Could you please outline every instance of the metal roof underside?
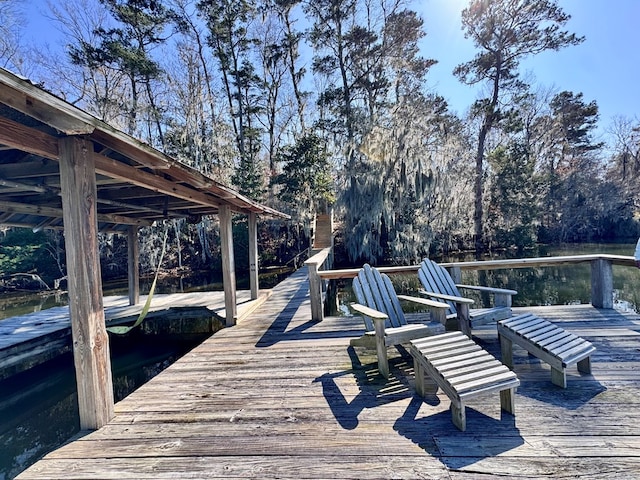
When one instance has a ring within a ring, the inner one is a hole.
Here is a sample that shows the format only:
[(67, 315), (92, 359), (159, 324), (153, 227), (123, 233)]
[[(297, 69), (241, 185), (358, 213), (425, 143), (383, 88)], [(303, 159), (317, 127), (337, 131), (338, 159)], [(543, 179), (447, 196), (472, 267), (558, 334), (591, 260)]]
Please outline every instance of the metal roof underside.
[(98, 225), (100, 231), (124, 233), (130, 225), (147, 226), (159, 220), (184, 218), (196, 223), (202, 216), (217, 214), (221, 205), (229, 205), (232, 211), (245, 214), (252, 213), (289, 219), (288, 215), (253, 201), (230, 188), (127, 135), (68, 103), (5, 70), (0, 69), (0, 224), (37, 229), (48, 228), (63, 229), (61, 189), (58, 159), (58, 139), (68, 136), (80, 136), (93, 142), (96, 169)]

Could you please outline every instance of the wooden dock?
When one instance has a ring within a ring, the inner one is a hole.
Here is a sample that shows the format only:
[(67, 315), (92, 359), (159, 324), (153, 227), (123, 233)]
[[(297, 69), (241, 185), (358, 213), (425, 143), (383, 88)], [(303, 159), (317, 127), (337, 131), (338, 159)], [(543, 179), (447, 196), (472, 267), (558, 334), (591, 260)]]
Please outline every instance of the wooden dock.
[[(252, 478), (311, 479), (397, 479), (572, 478), (625, 479), (640, 478), (640, 317), (584, 305), (515, 309), (532, 312), (588, 339), (598, 348), (592, 358), (592, 375), (581, 375), (574, 369), (569, 369), (567, 390), (551, 385), (549, 367), (514, 346), (515, 371), (521, 382), (515, 398), (516, 415), (501, 414), (497, 395), (478, 399), (467, 407), (467, 431), (462, 433), (452, 424), (448, 398), (441, 393), (424, 401), (415, 395), (412, 363), (407, 352), (390, 350), (391, 378), (387, 383), (378, 375), (375, 353), (349, 347), (349, 341), (364, 331), (358, 318), (327, 318), (322, 323), (311, 322), (306, 269), (302, 269), (277, 286), (263, 306), (233, 327), (218, 332), (115, 406), (116, 415), (106, 426), (94, 432), (82, 434), (20, 474), (18, 479), (141, 479)], [(476, 332), (475, 340), (498, 358), (500, 350), (494, 327)]]
[[(71, 325), (68, 306), (60, 306), (32, 313), (0, 320), (0, 380), (50, 360), (72, 350)], [(167, 323), (173, 318), (215, 318), (225, 322), (225, 305), (224, 292), (218, 291), (185, 293), (157, 294), (153, 296), (150, 308), (145, 320), (159, 319), (157, 321)], [(131, 324), (140, 315), (147, 298), (145, 294), (138, 305), (129, 305), (128, 296), (108, 296), (103, 299), (107, 325)], [(262, 304), (270, 294), (270, 290), (263, 290), (257, 300), (251, 300), (250, 291), (237, 291), (238, 318), (247, 316)], [(193, 328), (203, 329), (207, 326), (199, 325)], [(198, 331), (190, 333), (207, 333)]]

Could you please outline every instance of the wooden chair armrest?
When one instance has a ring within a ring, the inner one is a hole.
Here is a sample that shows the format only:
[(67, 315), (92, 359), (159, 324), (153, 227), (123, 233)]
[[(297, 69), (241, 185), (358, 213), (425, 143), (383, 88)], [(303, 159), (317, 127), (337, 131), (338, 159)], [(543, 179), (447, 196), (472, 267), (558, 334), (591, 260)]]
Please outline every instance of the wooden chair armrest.
[(349, 305), (353, 310), (369, 318), (373, 321), (374, 331), (376, 338), (377, 348), (384, 348), (380, 345), (384, 345), (385, 329), (385, 325), (388, 315), (374, 309), (358, 303), (353, 303)]
[(457, 288), (462, 288), (480, 291), (483, 291), (496, 294), (511, 295), (516, 295), (517, 291), (509, 289), (493, 288), (495, 287), (478, 286), (468, 285), (456, 284)]
[(408, 301), (429, 307), (436, 308), (440, 308), (447, 309), (449, 308), (448, 304), (441, 302), (423, 298), (404, 295), (397, 295), (397, 299)]
[(440, 299), (447, 301), (451, 301), (455, 303), (466, 304), (473, 304), (475, 300), (464, 297), (461, 297), (450, 295), (433, 292), (429, 292), (421, 289), (419, 293), (423, 295)]
[(363, 305), (357, 303), (353, 303), (349, 305), (355, 311), (373, 319), (381, 319), (385, 320), (389, 317), (384, 313)]

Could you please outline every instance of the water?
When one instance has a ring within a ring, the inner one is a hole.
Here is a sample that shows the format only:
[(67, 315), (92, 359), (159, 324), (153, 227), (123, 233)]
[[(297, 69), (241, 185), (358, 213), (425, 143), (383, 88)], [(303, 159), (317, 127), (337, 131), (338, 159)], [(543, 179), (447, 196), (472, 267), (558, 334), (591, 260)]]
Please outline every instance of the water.
[[(0, 480), (6, 480), (14, 477), (47, 453), (60, 445), (79, 431), (79, 421), (75, 374), (72, 355), (68, 354), (18, 375), (0, 382)], [(110, 336), (111, 357), (115, 402), (119, 401), (205, 339), (207, 335), (188, 341), (132, 334), (124, 338)], [(0, 295), (0, 319), (26, 314), (68, 304), (68, 295), (64, 292), (43, 292), (39, 293)], [(223, 286), (219, 278), (209, 274), (160, 278), (155, 293), (166, 293), (222, 290)], [(290, 273), (291, 269), (278, 269), (260, 275), (260, 288), (271, 288)], [(105, 295), (126, 295), (127, 289), (126, 282), (105, 283), (103, 290)], [(248, 278), (238, 277), (238, 289), (249, 289)], [(141, 293), (145, 294), (149, 291), (151, 280), (141, 280)]]
[[(0, 480), (12, 478), (50, 451), (80, 431), (75, 376), (72, 354), (67, 354), (47, 363), (0, 382)], [(206, 336), (188, 342), (166, 341), (152, 336), (134, 335), (126, 338), (111, 337), (112, 367), (115, 400), (119, 401), (165, 368), (203, 340)]]
[(26, 293), (8, 294), (0, 295), (0, 320), (11, 317), (18, 316), (40, 311), (51, 308), (68, 304), (68, 298), (66, 293), (60, 292), (43, 292), (41, 293)]
[[(36, 293), (26, 292), (0, 295), (0, 321), (5, 318), (28, 314), (55, 307), (68, 305), (68, 294), (63, 291), (45, 291)], [(223, 291), (222, 279), (216, 274), (207, 272), (189, 275), (165, 277), (159, 279), (156, 286), (155, 293), (162, 294), (195, 292), (204, 291)], [(278, 268), (260, 274), (259, 281), (261, 289), (270, 289), (293, 272), (291, 268)], [(128, 287), (126, 279), (103, 283), (103, 292), (105, 296), (116, 295), (128, 295)], [(152, 278), (140, 280), (140, 292), (144, 295), (148, 294), (153, 280)], [(239, 274), (236, 284), (238, 289), (249, 289), (249, 278)]]
[[(591, 268), (589, 262), (584, 264), (514, 269), (504, 269), (481, 272), (468, 270), (462, 272), (462, 283), (472, 285), (486, 285), (494, 287), (514, 289), (519, 293), (513, 297), (513, 306), (522, 307), (533, 305), (565, 305), (590, 303), (591, 289)], [(634, 267), (626, 267), (613, 265), (614, 307), (619, 310), (640, 312), (640, 270)], [(524, 253), (520, 258), (555, 256), (582, 255), (598, 253), (633, 256), (636, 243), (632, 244), (591, 244), (569, 245), (558, 247), (546, 247)], [(405, 275), (394, 274), (390, 276), (398, 293), (415, 295), (421, 286), (415, 274)], [(351, 280), (342, 280), (338, 287), (338, 310), (335, 314), (351, 315), (348, 304), (356, 301), (350, 286)], [(435, 260), (445, 262), (468, 261), (475, 260), (472, 254), (449, 257)], [(477, 305), (487, 304), (477, 293), (463, 292), (475, 300)], [(491, 259), (511, 258), (507, 255), (494, 255)], [(486, 275), (486, 279), (480, 280), (482, 274)]]

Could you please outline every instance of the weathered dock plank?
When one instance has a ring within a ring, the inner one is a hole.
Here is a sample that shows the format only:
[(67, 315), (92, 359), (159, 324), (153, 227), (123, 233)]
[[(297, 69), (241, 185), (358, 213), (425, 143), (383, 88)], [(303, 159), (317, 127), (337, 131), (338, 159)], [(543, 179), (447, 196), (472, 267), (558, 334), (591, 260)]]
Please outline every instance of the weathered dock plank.
[[(47, 456), (17, 477), (21, 479), (69, 478), (142, 479), (184, 478), (399, 479), (405, 478), (464, 479), (513, 478), (576, 478), (629, 479), (640, 473), (640, 392), (639, 317), (585, 305), (520, 309), (554, 321), (594, 343), (597, 349), (592, 358), (592, 375), (568, 369), (568, 387), (562, 390), (550, 383), (548, 366), (514, 346), (514, 370), (522, 382), (516, 393), (516, 417), (501, 413), (496, 399), (479, 397), (467, 407), (467, 432), (460, 432), (451, 424), (448, 398), (441, 392), (424, 400), (415, 395), (412, 363), (407, 351), (390, 350), (391, 376), (387, 383), (378, 374), (375, 352), (349, 346), (349, 340), (360, 335), (363, 329), (358, 318), (327, 318), (321, 323), (311, 322), (304, 271), (300, 271), (274, 289), (272, 296), (261, 308), (233, 327), (218, 332), (115, 406), (116, 417), (98, 432), (86, 433)], [(474, 340), (499, 359), (500, 349), (494, 327), (477, 331)]]
[[(64, 306), (0, 320), (0, 380), (28, 369), (71, 351), (71, 325), (68, 306)], [(206, 292), (166, 294), (155, 294), (146, 318), (151, 319), (158, 318), (160, 323), (167, 323), (172, 316), (178, 318), (185, 317), (187, 322), (193, 322), (193, 318), (198, 316), (216, 318), (224, 318), (224, 292)], [(141, 305), (128, 306), (128, 296), (109, 296), (104, 298), (105, 318), (108, 325), (131, 323), (138, 317), (146, 300), (146, 296), (141, 297)], [(264, 291), (258, 300), (251, 301), (249, 291), (239, 291), (237, 295), (238, 301), (238, 313), (240, 318), (249, 314), (267, 299), (271, 291)]]

